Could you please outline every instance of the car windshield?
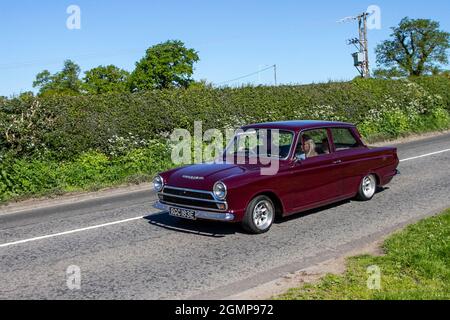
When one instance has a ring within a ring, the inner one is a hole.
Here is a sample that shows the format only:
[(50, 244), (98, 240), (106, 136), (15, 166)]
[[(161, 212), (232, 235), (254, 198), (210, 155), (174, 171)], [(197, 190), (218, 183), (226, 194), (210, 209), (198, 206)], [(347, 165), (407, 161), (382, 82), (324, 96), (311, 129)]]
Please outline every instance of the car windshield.
[(226, 150), (226, 156), (261, 157), (259, 158), (269, 157), (273, 158), (286, 159), (289, 155), (293, 143), (294, 135), (292, 132), (272, 129), (249, 129), (245, 131), (240, 130), (231, 141)]

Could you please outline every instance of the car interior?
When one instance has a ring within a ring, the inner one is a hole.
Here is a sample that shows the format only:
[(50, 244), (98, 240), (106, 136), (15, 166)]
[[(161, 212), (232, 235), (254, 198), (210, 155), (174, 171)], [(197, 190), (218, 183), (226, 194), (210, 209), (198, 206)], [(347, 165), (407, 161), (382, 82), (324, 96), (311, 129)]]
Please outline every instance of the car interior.
[[(301, 139), (300, 139), (296, 149), (296, 156), (300, 159), (304, 159), (316, 157), (321, 155), (330, 154), (330, 146), (327, 131), (322, 129), (318, 130), (308, 131), (303, 133)], [(307, 147), (304, 145), (308, 143), (314, 147), (314, 152), (309, 152), (308, 155), (305, 151)]]

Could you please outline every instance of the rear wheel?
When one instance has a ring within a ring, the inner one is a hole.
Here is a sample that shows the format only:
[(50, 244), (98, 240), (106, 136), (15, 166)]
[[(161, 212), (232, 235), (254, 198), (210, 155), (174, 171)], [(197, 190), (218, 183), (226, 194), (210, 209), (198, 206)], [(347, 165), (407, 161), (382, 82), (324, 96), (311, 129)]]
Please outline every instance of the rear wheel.
[(255, 234), (261, 234), (269, 231), (274, 222), (275, 216), (275, 207), (271, 199), (266, 196), (258, 196), (250, 202), (245, 214), (242, 224), (244, 229), (249, 232)]
[(364, 177), (361, 182), (358, 193), (358, 199), (362, 201), (367, 201), (371, 200), (374, 196), (376, 192), (377, 186), (377, 181), (376, 177), (372, 174)]

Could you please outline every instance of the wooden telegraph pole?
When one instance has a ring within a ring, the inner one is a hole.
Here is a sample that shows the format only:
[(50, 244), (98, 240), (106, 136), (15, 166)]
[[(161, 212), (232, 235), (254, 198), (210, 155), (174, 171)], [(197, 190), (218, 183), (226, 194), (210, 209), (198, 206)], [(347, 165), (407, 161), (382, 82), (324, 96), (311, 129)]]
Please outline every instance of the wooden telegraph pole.
[(354, 61), (354, 65), (360, 74), (364, 78), (370, 78), (369, 50), (368, 43), (368, 31), (367, 18), (369, 15), (369, 13), (365, 12), (360, 15), (353, 17), (348, 17), (341, 20), (338, 22), (358, 21), (358, 26), (359, 38), (354, 38), (349, 40), (348, 43), (350, 45), (355, 45), (358, 51), (358, 52), (352, 54)]

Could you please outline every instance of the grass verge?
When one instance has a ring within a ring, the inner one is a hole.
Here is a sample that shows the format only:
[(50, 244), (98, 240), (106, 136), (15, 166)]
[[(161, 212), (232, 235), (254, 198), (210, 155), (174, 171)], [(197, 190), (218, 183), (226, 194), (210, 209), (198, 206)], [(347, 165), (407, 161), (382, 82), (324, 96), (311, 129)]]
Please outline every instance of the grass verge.
[[(416, 224), (412, 225), (388, 238), (384, 243), (383, 248), (386, 254), (379, 257), (366, 255), (349, 258), (347, 262), (347, 271), (342, 275), (327, 275), (317, 283), (305, 285), (298, 288), (290, 289), (287, 293), (274, 298), (280, 300), (445, 300), (450, 299), (450, 209), (438, 216), (426, 219)], [(380, 289), (369, 289), (369, 284), (376, 284), (373, 266), (380, 269)]]

